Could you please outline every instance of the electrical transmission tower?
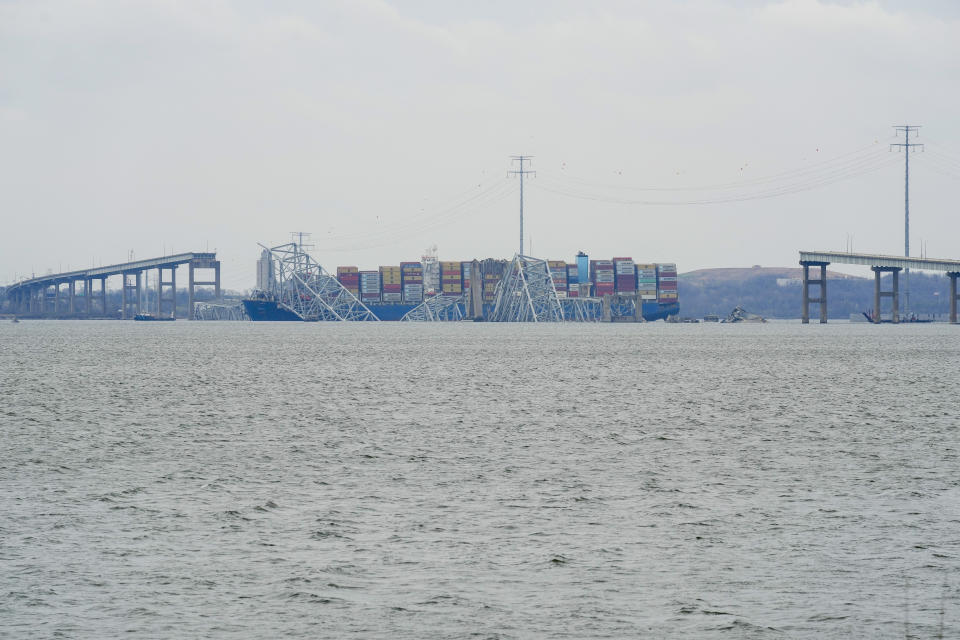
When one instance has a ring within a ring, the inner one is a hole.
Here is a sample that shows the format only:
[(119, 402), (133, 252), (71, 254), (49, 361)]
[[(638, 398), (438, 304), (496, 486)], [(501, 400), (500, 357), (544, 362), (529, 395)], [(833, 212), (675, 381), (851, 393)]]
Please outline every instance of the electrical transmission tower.
[(520, 155), (518, 156), (511, 156), (511, 161), (519, 164), (519, 170), (514, 170), (508, 171), (508, 175), (520, 175), (520, 242), (518, 255), (524, 255), (524, 248), (523, 241), (524, 237), (523, 228), (523, 207), (524, 179), (525, 175), (531, 174), (535, 175), (536, 171), (525, 170), (525, 162), (529, 163), (533, 157)]
[[(920, 126), (908, 125), (894, 126), (896, 133), (903, 132), (905, 137), (904, 143), (894, 143), (890, 145), (891, 150), (895, 147), (902, 148), (905, 154), (905, 257), (910, 257), (909, 228), (909, 160), (911, 148), (916, 147), (924, 148), (924, 144), (910, 143), (911, 133), (917, 138)], [(909, 316), (910, 295), (909, 282), (909, 268), (904, 269), (904, 284), (905, 294), (904, 315)]]

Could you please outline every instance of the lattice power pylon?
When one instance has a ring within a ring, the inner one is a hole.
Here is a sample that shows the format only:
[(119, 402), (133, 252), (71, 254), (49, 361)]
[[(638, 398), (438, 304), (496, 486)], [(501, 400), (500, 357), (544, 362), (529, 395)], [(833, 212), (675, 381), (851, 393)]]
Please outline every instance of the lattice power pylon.
[(564, 310), (562, 308), (547, 261), (517, 254), (508, 266), (497, 288), (494, 308), (489, 319), (494, 322), (564, 322)]
[(275, 298), (279, 305), (288, 309), (303, 320), (334, 321), (379, 321), (376, 315), (334, 277), (328, 274), (296, 241), (271, 248), (260, 245), (269, 252), (274, 263), (276, 277), (270, 294)]
[(462, 321), (465, 317), (464, 310), (466, 306), (465, 296), (444, 296), (440, 295), (428, 298), (405, 314), (400, 321)]

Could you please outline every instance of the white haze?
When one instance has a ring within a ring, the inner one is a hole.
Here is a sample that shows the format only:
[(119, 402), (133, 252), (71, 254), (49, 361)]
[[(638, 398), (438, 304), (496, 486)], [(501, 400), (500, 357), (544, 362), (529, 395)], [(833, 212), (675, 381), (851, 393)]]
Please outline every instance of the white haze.
[[(215, 248), (223, 262), (225, 287), (251, 288), (258, 242), (280, 244), (295, 230), (313, 231), (317, 256), (329, 269), (343, 263), (368, 268), (417, 258), (435, 243), (443, 260), (512, 255), (517, 247), (517, 195), (437, 220), (432, 217), (457, 198), (506, 179), (510, 154), (535, 155), (526, 201), (527, 229), (535, 256), (570, 259), (580, 248), (595, 256), (631, 255), (639, 260), (676, 261), (681, 271), (714, 266), (795, 265), (799, 249), (843, 249), (850, 234), (855, 249), (901, 254), (903, 247), (903, 155), (875, 172), (783, 197), (704, 205), (641, 205), (568, 198), (542, 188), (574, 177), (602, 184), (666, 187), (727, 183), (796, 169), (871, 145), (885, 152), (896, 124), (924, 124), (920, 139), (941, 155), (917, 158), (911, 177), (912, 253), (960, 257), (954, 195), (960, 185), (960, 128), (957, 121), (960, 68), (960, 13), (953, 2), (717, 2), (389, 2), (362, 0), (320, 2), (88, 1), (0, 3), (0, 284), (30, 274), (168, 253)], [(701, 198), (700, 192), (637, 192), (590, 187), (610, 197), (653, 200)], [(754, 186), (724, 193), (746, 196), (759, 192)]]

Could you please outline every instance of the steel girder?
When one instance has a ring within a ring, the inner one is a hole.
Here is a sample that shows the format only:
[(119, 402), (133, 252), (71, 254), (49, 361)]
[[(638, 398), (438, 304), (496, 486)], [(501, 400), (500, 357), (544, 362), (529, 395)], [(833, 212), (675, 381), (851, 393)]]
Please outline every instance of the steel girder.
[(446, 296), (438, 295), (427, 299), (409, 311), (402, 317), (400, 321), (462, 321), (465, 317), (464, 310), (466, 303), (465, 296)]
[(556, 291), (548, 263), (544, 260), (516, 254), (507, 268), (503, 278), (498, 285), (495, 297), (495, 305), (489, 321), (495, 322), (563, 322), (565, 318), (562, 306)]
[(379, 321), (376, 315), (334, 277), (329, 274), (297, 243), (289, 243), (272, 248), (260, 245), (269, 252), (274, 262), (276, 276), (272, 294), (280, 306), (285, 307), (303, 320), (332, 321)]
[(202, 303), (195, 303), (194, 312), (194, 320), (221, 321), (239, 321), (248, 319), (241, 304), (222, 304)]
[(602, 301), (595, 298), (560, 298), (563, 311), (564, 320), (570, 322), (601, 322), (603, 315)]

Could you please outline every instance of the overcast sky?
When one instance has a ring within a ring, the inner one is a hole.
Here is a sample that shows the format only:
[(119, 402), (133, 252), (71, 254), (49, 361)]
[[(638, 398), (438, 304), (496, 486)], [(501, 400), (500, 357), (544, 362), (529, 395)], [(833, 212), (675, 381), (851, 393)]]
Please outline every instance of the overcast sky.
[(259, 243), (281, 244), (293, 230), (313, 232), (316, 257), (329, 269), (348, 264), (368, 268), (419, 258), (428, 246), (437, 244), (441, 260), (512, 256), (518, 245), (518, 179), (507, 177), (511, 154), (534, 155), (525, 193), (527, 248), (536, 256), (570, 261), (580, 248), (596, 257), (631, 256), (640, 261), (676, 261), (681, 272), (705, 267), (796, 265), (798, 249), (843, 249), (851, 236), (854, 250), (903, 253), (903, 154), (887, 150), (897, 124), (919, 124), (926, 151), (911, 158), (911, 253), (960, 258), (960, 120), (960, 3), (951, 0), (896, 2), (758, 1), (619, 2), (277, 1), (0, 1), (0, 281), (53, 271), (191, 250), (217, 249), (227, 288), (251, 288)]

